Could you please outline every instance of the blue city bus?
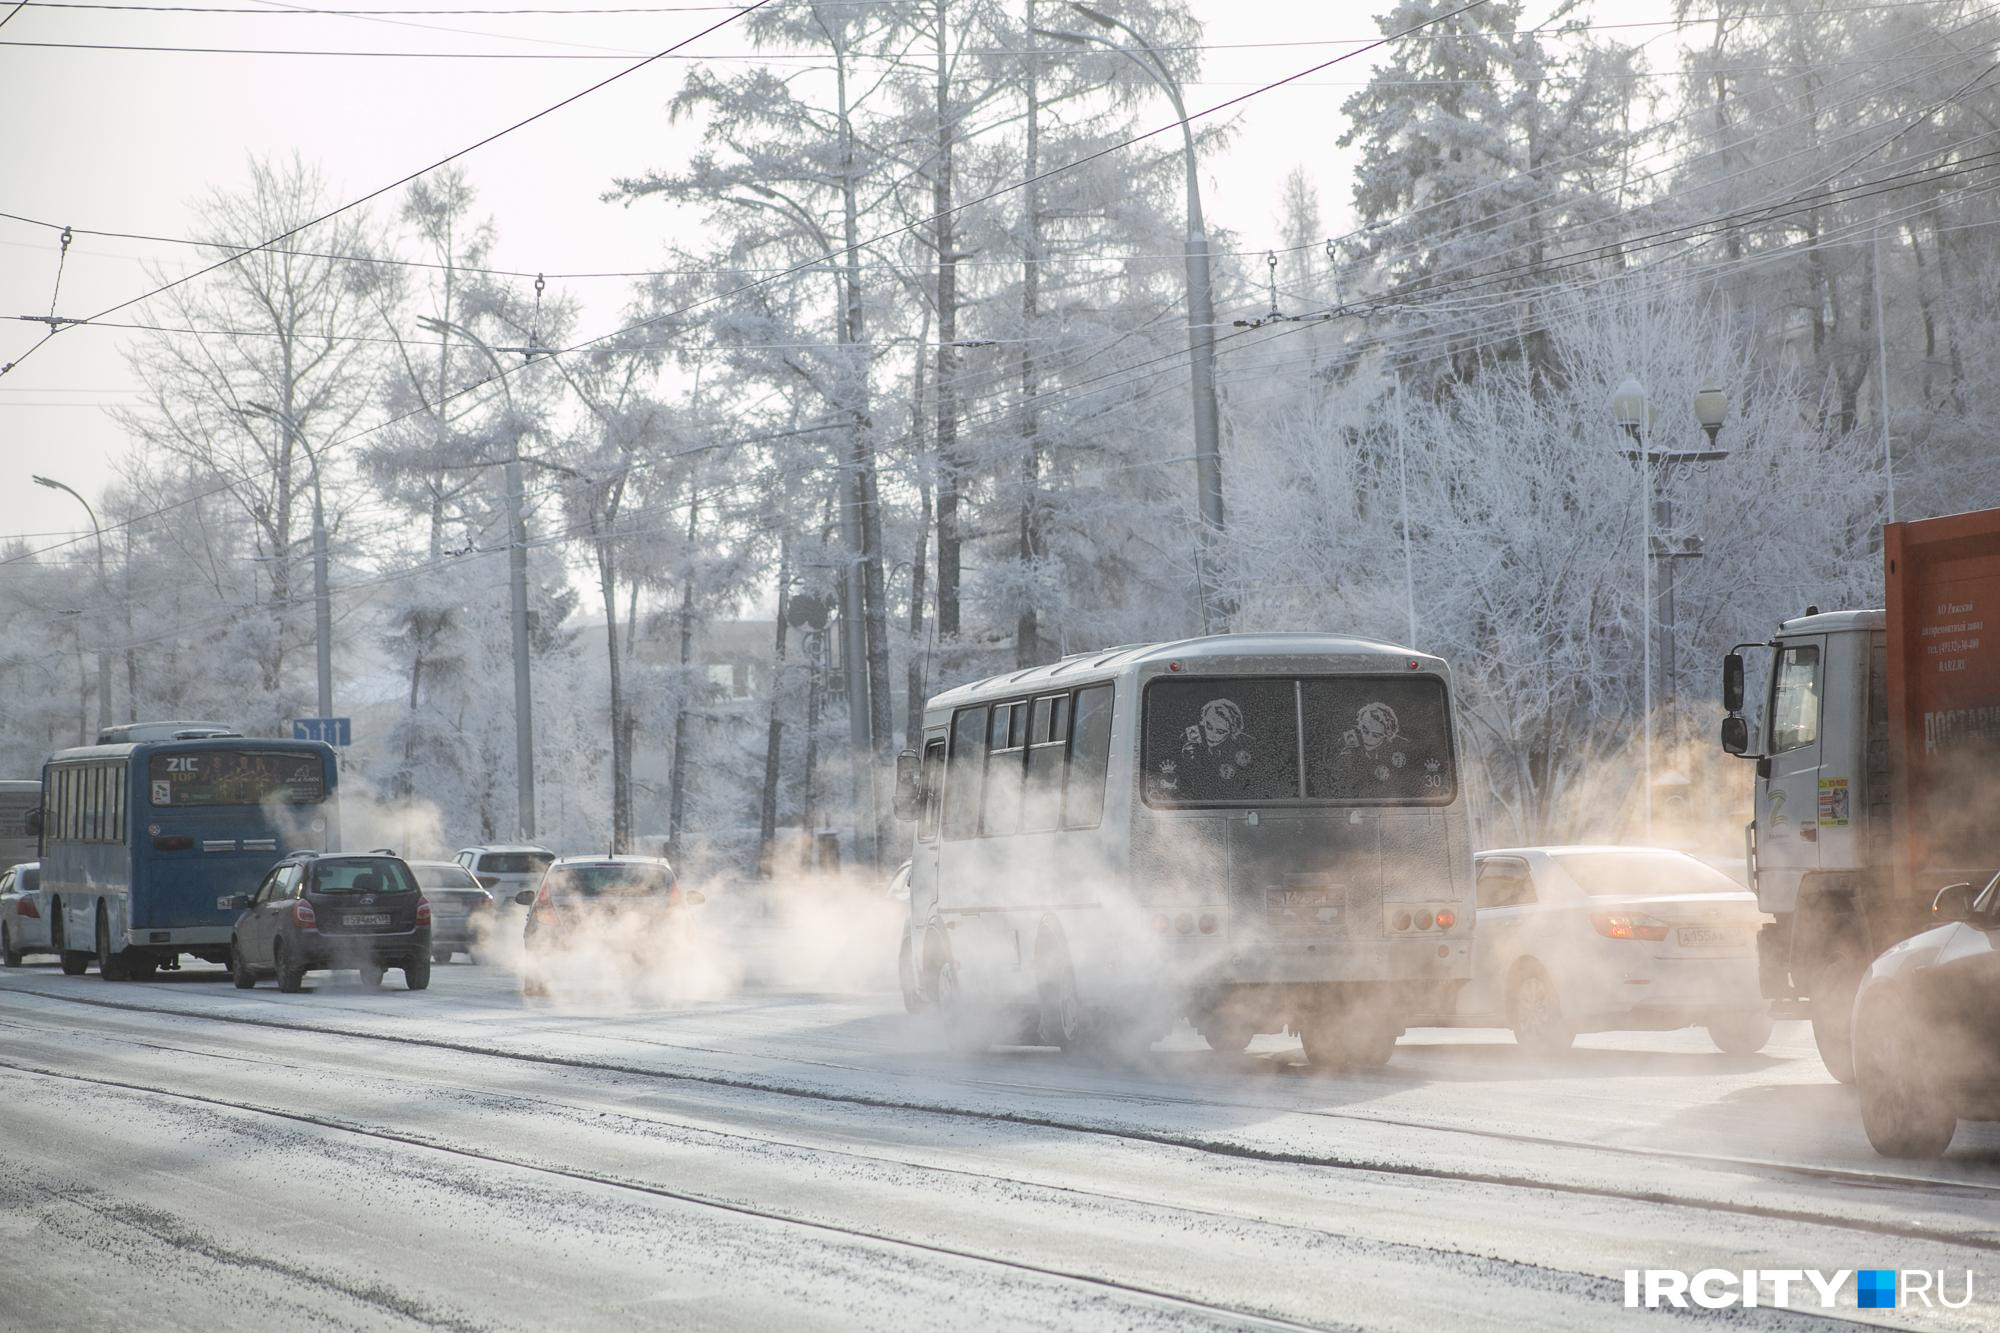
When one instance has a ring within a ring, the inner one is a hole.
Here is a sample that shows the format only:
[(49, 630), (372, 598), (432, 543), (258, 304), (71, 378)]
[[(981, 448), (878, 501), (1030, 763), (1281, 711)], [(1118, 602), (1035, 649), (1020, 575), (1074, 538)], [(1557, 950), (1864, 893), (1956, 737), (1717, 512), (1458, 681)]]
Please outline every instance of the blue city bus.
[(218, 897), (253, 892), (274, 861), (295, 850), (330, 850), (338, 845), (337, 770), (333, 749), (319, 741), (234, 737), (89, 746), (58, 752), (43, 767), (40, 828), (43, 889), (50, 900), (52, 941), (66, 974), (81, 975), (94, 960), (107, 980), (143, 978), (162, 966), (172, 970), (183, 952), (213, 963), (227, 963), (235, 912), (216, 908)]

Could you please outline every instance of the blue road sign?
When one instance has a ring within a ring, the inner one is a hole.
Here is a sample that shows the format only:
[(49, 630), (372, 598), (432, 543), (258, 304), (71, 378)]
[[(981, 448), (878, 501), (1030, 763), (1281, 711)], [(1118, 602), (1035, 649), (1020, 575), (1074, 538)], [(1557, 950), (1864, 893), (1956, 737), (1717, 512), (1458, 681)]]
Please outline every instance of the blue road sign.
[(303, 718), (292, 720), (293, 739), (322, 741), (337, 748), (345, 748), (351, 744), (351, 719), (347, 717)]

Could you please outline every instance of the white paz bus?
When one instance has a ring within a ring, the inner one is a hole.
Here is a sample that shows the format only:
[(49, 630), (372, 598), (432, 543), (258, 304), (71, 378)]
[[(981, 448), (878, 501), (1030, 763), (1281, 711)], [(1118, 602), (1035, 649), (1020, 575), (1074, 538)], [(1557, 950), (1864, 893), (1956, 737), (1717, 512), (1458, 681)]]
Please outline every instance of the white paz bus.
[(1474, 897), (1467, 815), (1456, 771), (1449, 672), (1440, 659), (1378, 642), (1320, 633), (1226, 635), (1099, 651), (961, 686), (927, 702), (922, 754), (904, 753), (898, 767), (897, 812), (916, 823), (905, 961), (921, 1004), (936, 1006), (966, 1045), (1009, 1039), (1136, 1048), (1160, 1037), (1184, 1015), (1217, 1051), (1240, 1052), (1255, 1033), (1295, 1031), (1315, 1065), (1383, 1064), (1410, 1015), (1445, 1011), (1469, 976)]

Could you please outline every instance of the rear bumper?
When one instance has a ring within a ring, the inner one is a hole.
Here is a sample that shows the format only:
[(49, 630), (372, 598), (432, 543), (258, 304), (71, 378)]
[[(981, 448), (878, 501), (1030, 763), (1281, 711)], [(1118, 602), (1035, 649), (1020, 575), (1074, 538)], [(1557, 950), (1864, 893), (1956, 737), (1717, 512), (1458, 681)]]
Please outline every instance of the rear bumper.
[(381, 965), (396, 966), (403, 962), (427, 958), (432, 946), (432, 933), (428, 927), (413, 932), (379, 935), (334, 935), (311, 931), (298, 932), (297, 943), (309, 969), (336, 970)]
[(1656, 1026), (1663, 1029), (1706, 1022), (1718, 1017), (1769, 1009), (1760, 986), (1756, 957), (1744, 956), (1708, 959), (1634, 959), (1623, 966), (1602, 971), (1573, 1000), (1578, 1017), (1586, 1022), (1616, 1020), (1623, 1026)]

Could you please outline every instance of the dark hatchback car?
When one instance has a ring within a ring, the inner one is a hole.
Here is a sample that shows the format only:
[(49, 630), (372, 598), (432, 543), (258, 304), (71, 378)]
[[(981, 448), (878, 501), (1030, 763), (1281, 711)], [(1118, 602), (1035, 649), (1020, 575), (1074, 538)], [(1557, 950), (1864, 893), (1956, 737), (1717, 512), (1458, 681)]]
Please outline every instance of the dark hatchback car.
[(242, 909), (232, 932), (232, 976), (237, 988), (250, 989), (261, 976), (275, 975), (281, 991), (299, 992), (307, 971), (357, 969), (365, 984), (378, 985), (386, 969), (401, 969), (408, 990), (426, 989), (431, 973), (431, 910), (412, 871), (400, 857), (380, 854), (358, 855), (299, 853), (275, 865), (253, 894), (218, 898), (219, 909)]
[(2000, 935), (2000, 875), (1978, 890), (1968, 883), (1951, 886), (1937, 894), (1932, 913), (1942, 924), (1898, 944), (1874, 960), (1856, 995), (1852, 1027), (1857, 1088), (1864, 1128), (1873, 1147), (1884, 1156), (1907, 1158), (1938, 1157), (1948, 1149), (1959, 1120), (2000, 1120)]

